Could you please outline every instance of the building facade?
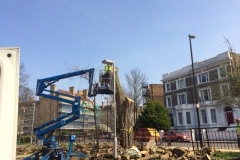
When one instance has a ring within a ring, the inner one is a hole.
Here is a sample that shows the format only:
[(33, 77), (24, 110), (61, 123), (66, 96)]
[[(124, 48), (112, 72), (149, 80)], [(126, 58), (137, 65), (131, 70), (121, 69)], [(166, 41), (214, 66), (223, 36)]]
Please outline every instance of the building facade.
[[(39, 97), (39, 101), (35, 101), (33, 100), (29, 102), (19, 104), (18, 123), (18, 134), (31, 134), (34, 128), (40, 126), (40, 125), (60, 116), (64, 114), (70, 113), (72, 111), (72, 107), (70, 104), (42, 97)], [(81, 108), (80, 113), (80, 118), (60, 128), (62, 130), (70, 130), (68, 131), (77, 130), (91, 130), (95, 129), (94, 112), (94, 104), (88, 97), (88, 90), (79, 91), (75, 92), (75, 87), (70, 87), (68, 91), (62, 90), (58, 90), (59, 93), (68, 94), (66, 95), (76, 96), (80, 97)], [(97, 122), (100, 122), (101, 106), (96, 106), (96, 118)], [(56, 85), (51, 85), (49, 90), (56, 91)], [(70, 97), (60, 95), (54, 95), (65, 99)]]
[[(230, 84), (227, 80), (229, 72), (233, 72), (232, 67), (234, 65), (238, 65), (234, 61), (239, 58), (239, 54), (229, 52), (225, 52), (206, 60), (199, 62), (194, 63), (195, 80), (198, 106), (199, 106), (199, 118), (201, 127), (226, 127), (231, 125), (235, 125), (234, 119), (240, 117), (239, 105), (232, 103), (226, 103), (223, 95), (224, 91), (230, 88)], [(162, 80), (164, 88), (164, 95), (165, 105), (169, 111), (172, 124), (171, 125), (172, 128), (181, 129), (196, 128), (198, 123), (197, 122), (197, 118), (196, 109), (193, 80), (192, 73), (192, 66), (190, 65), (178, 70), (173, 72), (162, 75)]]
[(21, 103), (19, 104), (18, 115), (18, 134), (31, 134), (35, 125), (35, 119), (36, 114), (34, 114), (38, 112), (39, 105), (39, 101), (34, 101), (34, 99), (33, 99), (28, 102)]
[[(36, 127), (40, 126), (40, 125), (60, 116), (64, 114), (70, 113), (72, 111), (72, 107), (70, 104), (42, 97), (39, 97), (39, 101), (26, 104), (24, 106), (20, 107), (19, 118), (22, 120), (18, 122), (21, 124), (18, 131), (25, 133), (30, 133), (32, 130), (32, 124), (34, 129), (34, 127)], [(62, 130), (90, 130), (95, 129), (94, 112), (94, 103), (87, 98), (88, 90), (84, 90), (82, 91), (78, 90), (76, 93), (74, 87), (70, 87), (68, 91), (62, 90), (58, 90), (57, 92), (77, 97), (77, 96), (80, 97), (80, 104), (81, 108), (80, 113), (80, 118), (60, 128)], [(102, 106), (96, 106), (97, 110), (96, 115), (97, 122), (99, 118), (100, 120), (100, 107)], [(70, 97), (62, 95), (58, 94), (60, 95), (54, 95), (57, 97), (67, 99)], [(55, 85), (51, 85), (49, 90), (56, 91), (56, 87)], [(35, 106), (35, 111), (34, 108), (34, 104)]]
[(142, 86), (143, 102), (144, 106), (148, 101), (149, 100), (150, 100), (161, 103), (162, 104), (164, 104), (164, 99), (163, 84), (150, 84), (144, 83)]

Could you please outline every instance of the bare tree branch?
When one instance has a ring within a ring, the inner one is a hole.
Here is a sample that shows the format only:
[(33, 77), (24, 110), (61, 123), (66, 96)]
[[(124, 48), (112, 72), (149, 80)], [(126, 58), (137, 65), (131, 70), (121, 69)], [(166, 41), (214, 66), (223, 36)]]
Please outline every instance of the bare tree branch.
[(126, 92), (127, 96), (129, 96), (132, 100), (133, 98), (134, 104), (134, 123), (136, 122), (137, 114), (137, 108), (141, 105), (142, 101), (142, 84), (147, 81), (147, 78), (145, 74), (141, 73), (141, 71), (137, 68), (133, 68), (135, 69), (131, 70), (129, 74), (125, 74), (125, 79), (127, 83)]
[(19, 100), (20, 104), (22, 102), (28, 102), (30, 101), (30, 97), (32, 97), (34, 95), (33, 90), (29, 88), (28, 84), (28, 80), (30, 77), (30, 75), (25, 73), (26, 72), (25, 65), (26, 64), (22, 63), (20, 65), (20, 71), (19, 86)]

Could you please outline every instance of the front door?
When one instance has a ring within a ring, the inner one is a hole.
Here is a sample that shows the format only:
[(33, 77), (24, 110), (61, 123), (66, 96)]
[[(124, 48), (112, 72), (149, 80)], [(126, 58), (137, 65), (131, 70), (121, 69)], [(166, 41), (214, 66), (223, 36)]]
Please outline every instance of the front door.
[(234, 123), (233, 113), (233, 109), (229, 106), (226, 106), (224, 109), (225, 117), (228, 124), (228, 127), (229, 125)]
[(173, 114), (171, 113), (170, 112), (169, 116), (171, 123), (171, 127), (174, 127), (174, 123)]

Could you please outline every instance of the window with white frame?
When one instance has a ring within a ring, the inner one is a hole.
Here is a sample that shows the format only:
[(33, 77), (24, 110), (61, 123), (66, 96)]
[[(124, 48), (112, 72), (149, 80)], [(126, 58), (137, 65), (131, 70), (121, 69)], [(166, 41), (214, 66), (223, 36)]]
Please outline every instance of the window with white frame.
[(209, 79), (208, 72), (206, 72), (198, 74), (198, 82), (199, 84), (204, 83), (209, 81)]
[(186, 104), (187, 103), (186, 94), (187, 93), (181, 93), (177, 95), (178, 103), (178, 105)]
[(202, 123), (207, 123), (207, 117), (206, 110), (201, 110)]
[(179, 112), (178, 115), (179, 124), (182, 125), (183, 123), (183, 121), (182, 112)]
[(172, 101), (171, 96), (166, 96), (166, 104), (167, 108), (173, 107), (172, 106)]
[(180, 89), (185, 88), (185, 79), (181, 79), (176, 81), (177, 85), (177, 89)]
[(211, 117), (212, 123), (217, 123), (216, 110), (214, 109), (210, 109)]
[(171, 91), (171, 87), (170, 83), (166, 83), (165, 86), (165, 88), (166, 92), (170, 92)]
[(220, 86), (221, 90), (222, 98), (227, 97), (229, 94), (229, 88), (227, 84), (223, 85)]
[(203, 102), (211, 100), (211, 90), (209, 89), (203, 89), (198, 92), (200, 92), (200, 96), (201, 102)]
[(191, 116), (190, 112), (186, 112), (186, 120), (187, 124), (191, 124)]
[(227, 76), (226, 69), (225, 67), (222, 67), (218, 68), (218, 75), (219, 79), (224, 78)]

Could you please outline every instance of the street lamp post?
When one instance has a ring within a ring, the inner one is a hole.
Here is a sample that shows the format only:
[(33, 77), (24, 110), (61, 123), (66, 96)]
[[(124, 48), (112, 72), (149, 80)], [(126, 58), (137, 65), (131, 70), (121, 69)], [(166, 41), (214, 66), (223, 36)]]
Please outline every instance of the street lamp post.
[(83, 119), (83, 123), (82, 128), (83, 126), (83, 132), (84, 130), (84, 119), (86, 111), (87, 103), (85, 102), (83, 102), (83, 105), (85, 105), (85, 107), (82, 107), (82, 113)]
[(114, 111), (114, 159), (116, 160), (117, 158), (117, 142), (116, 127), (116, 107), (115, 98), (116, 100), (115, 95), (115, 62), (111, 60), (103, 60), (102, 63), (104, 64), (108, 64), (113, 65), (113, 81), (114, 85), (113, 89), (114, 87), (113, 95)]
[(85, 143), (85, 131), (84, 127), (85, 123), (84, 120), (85, 116), (85, 112), (83, 115), (83, 129), (84, 141), (84, 145)]
[(108, 98), (103, 98), (107, 100), (107, 134), (108, 132)]
[(200, 148), (204, 147), (203, 146), (202, 139), (202, 134), (200, 126), (199, 110), (199, 106), (197, 98), (196, 86), (195, 81), (195, 77), (194, 68), (193, 59), (192, 48), (191, 39), (193, 39), (196, 37), (193, 35), (189, 34), (188, 37), (189, 37), (190, 49), (191, 54), (192, 70), (193, 82), (194, 86), (195, 102), (197, 115), (198, 127), (198, 133), (200, 144)]
[(87, 103), (86, 102), (82, 102), (84, 103), (82, 104), (86, 106), (82, 108), (83, 122), (83, 126), (82, 124), (84, 136), (84, 145), (85, 143), (85, 125), (84, 127), (85, 123), (85, 120), (84, 122), (85, 118), (86, 111)]
[(36, 102), (34, 102), (33, 107), (33, 116), (31, 130), (31, 144), (33, 144), (33, 132), (34, 122), (35, 114), (35, 110)]
[(84, 120), (85, 114), (83, 114), (83, 132), (84, 130)]

